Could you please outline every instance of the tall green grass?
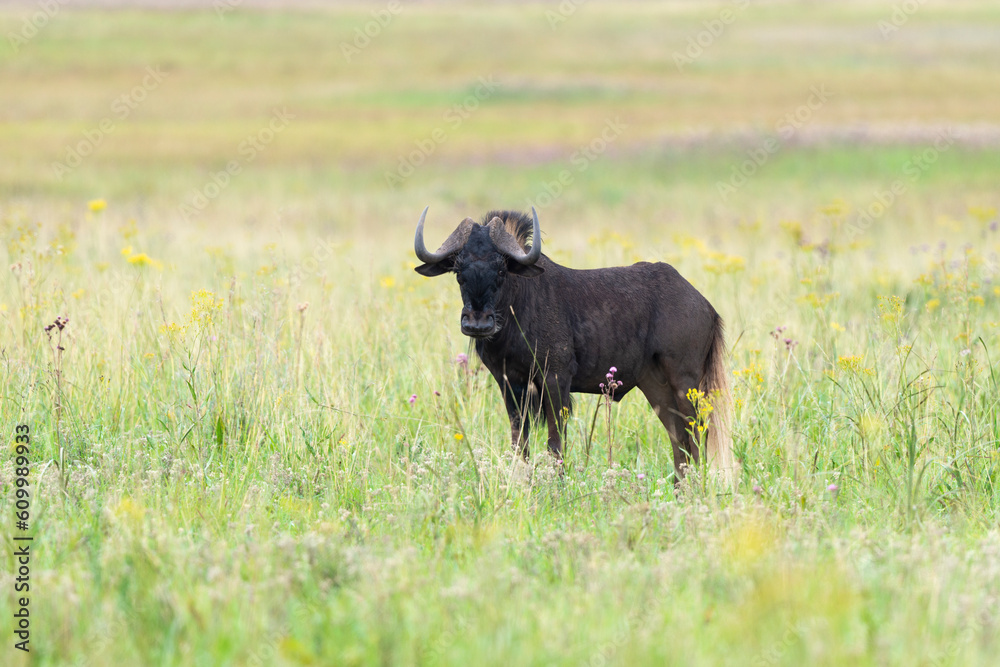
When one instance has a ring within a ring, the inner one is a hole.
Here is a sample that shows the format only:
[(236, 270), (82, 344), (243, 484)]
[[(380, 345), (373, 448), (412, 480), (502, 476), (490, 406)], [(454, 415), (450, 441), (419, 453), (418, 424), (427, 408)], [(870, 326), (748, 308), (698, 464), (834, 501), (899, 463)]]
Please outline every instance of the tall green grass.
[[(843, 205), (829, 204), (799, 222), (767, 220), (718, 224), (719, 245), (670, 224), (655, 251), (625, 226), (611, 233), (600, 221), (636, 205), (594, 206), (593, 233), (551, 219), (552, 252), (571, 265), (596, 265), (661, 254), (706, 293), (728, 320), (741, 477), (734, 492), (697, 479), (675, 490), (667, 437), (640, 396), (629, 396), (613, 411), (614, 467), (606, 466), (607, 437), (599, 427), (589, 461), (584, 455), (596, 399), (583, 397), (570, 423), (565, 476), (559, 478), (541, 453), (528, 466), (511, 456), (498, 390), (474, 358), (466, 369), (456, 359), (469, 348), (455, 327), (457, 289), (448, 279), (426, 280), (410, 271), (408, 210), (384, 211), (401, 222), (375, 246), (331, 237), (316, 210), (255, 236), (222, 219), (181, 229), (150, 219), (140, 228), (112, 200), (105, 211), (45, 216), (39, 228), (26, 213), (4, 210), (3, 233), (12, 270), (3, 295), (5, 429), (28, 420), (35, 436), (33, 603), (36, 657), (45, 665), (87, 654), (94, 663), (201, 664), (272, 662), (529, 662), (646, 661), (780, 664), (916, 662), (947, 654), (947, 664), (982, 664), (993, 648), (998, 453), (994, 364), (998, 321), (992, 213), (977, 211), (925, 225), (918, 239), (886, 224), (849, 243)], [(42, 331), (58, 313), (69, 317), (60, 352)], [(8, 491), (14, 466), (3, 466)]]

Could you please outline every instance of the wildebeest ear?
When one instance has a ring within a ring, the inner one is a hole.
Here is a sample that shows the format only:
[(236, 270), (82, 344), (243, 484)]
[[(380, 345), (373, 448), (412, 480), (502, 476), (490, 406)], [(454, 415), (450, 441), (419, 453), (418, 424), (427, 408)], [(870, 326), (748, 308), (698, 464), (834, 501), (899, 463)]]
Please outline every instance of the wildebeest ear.
[(452, 270), (453, 266), (451, 261), (446, 260), (441, 262), (430, 264), (426, 263), (415, 267), (415, 271), (420, 274), (429, 277), (435, 277), (447, 273)]
[(508, 261), (507, 264), (509, 272), (524, 277), (535, 277), (543, 273), (544, 269), (536, 265), (524, 265), (520, 264), (515, 261)]

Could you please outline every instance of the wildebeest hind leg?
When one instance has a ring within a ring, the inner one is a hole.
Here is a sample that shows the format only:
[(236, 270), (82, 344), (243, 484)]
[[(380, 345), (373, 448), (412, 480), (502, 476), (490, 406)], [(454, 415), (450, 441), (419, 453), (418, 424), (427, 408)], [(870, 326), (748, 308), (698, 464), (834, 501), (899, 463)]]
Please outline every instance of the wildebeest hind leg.
[(680, 481), (684, 476), (684, 467), (695, 462), (696, 458), (692, 455), (689, 435), (687, 431), (687, 421), (679, 412), (676, 393), (669, 384), (661, 384), (652, 379), (649, 383), (639, 384), (639, 388), (643, 393), (668, 433), (672, 446), (676, 478)]
[(676, 408), (674, 415), (678, 423), (678, 427), (683, 436), (682, 441), (682, 446), (688, 457), (686, 461), (687, 465), (697, 465), (700, 460), (700, 449), (693, 440), (689, 431), (690, 423), (694, 418), (695, 410), (687, 396), (689, 389), (698, 387), (698, 381), (694, 378), (681, 376), (673, 385)]

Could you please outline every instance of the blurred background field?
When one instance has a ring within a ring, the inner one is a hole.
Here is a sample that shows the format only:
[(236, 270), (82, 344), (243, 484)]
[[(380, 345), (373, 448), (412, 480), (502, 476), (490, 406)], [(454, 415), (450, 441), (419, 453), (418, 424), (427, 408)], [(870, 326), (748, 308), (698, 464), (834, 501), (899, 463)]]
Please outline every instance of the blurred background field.
[[(200, 7), (167, 3), (0, 3), (0, 395), (4, 433), (26, 420), (34, 432), (32, 661), (4, 645), (3, 664), (990, 664), (998, 649), (1000, 456), (995, 367), (1000, 319), (998, 215), (1000, 172), (1000, 7), (990, 2), (869, 2), (259, 3), (218, 0)], [(596, 399), (583, 397), (570, 424), (565, 478), (541, 455), (525, 467), (510, 456), (500, 395), (458, 332), (458, 287), (414, 274), (413, 224), (427, 204), (431, 246), (463, 218), (495, 208), (539, 208), (546, 254), (574, 267), (668, 260), (711, 300), (727, 321), (742, 475), (734, 492), (704, 478), (676, 491), (666, 436), (641, 396), (629, 396), (614, 410), (612, 469), (605, 426), (591, 427)], [(0, 515), (10, 517), (14, 464), (0, 464)], [(60, 340), (43, 332), (59, 315), (70, 318)], [(0, 617), (14, 613), (12, 593), (0, 596)]]

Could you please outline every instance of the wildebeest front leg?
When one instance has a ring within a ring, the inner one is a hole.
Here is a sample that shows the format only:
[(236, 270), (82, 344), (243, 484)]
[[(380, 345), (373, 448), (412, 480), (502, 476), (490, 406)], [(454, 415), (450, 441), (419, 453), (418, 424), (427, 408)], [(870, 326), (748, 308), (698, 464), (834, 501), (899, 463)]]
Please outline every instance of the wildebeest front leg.
[(526, 460), (529, 455), (529, 417), (528, 390), (527, 386), (521, 387), (508, 386), (503, 388), (505, 403), (511, 427), (512, 446), (515, 452), (521, 454)]
[(562, 443), (565, 436), (566, 419), (570, 411), (571, 401), (569, 388), (571, 384), (567, 378), (561, 383), (559, 378), (554, 376), (548, 376), (545, 381), (544, 390), (542, 394), (543, 408), (548, 427), (548, 449), (555, 458), (560, 460), (563, 458)]

